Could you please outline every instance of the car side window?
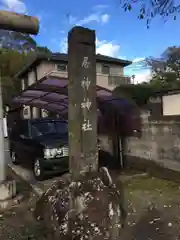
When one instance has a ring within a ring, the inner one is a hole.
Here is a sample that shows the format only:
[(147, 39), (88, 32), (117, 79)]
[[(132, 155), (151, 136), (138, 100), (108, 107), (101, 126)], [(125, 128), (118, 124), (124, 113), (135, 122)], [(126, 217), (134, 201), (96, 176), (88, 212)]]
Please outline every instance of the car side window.
[(10, 132), (10, 138), (18, 138), (19, 134), (19, 125), (16, 124), (18, 123), (14, 123)]
[(29, 122), (22, 122), (19, 130), (19, 134), (25, 136), (25, 137), (29, 137), (28, 123)]
[(37, 137), (42, 135), (40, 132), (39, 133), (36, 127), (32, 125), (31, 128), (31, 133), (33, 137)]

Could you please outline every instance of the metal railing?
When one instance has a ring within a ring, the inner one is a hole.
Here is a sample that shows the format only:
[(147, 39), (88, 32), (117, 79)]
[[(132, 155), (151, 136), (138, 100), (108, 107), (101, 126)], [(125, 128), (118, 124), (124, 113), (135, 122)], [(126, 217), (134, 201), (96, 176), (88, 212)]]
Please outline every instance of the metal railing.
[(116, 86), (124, 84), (130, 84), (131, 82), (131, 78), (128, 76), (123, 76), (109, 75), (108, 78), (108, 84), (112, 86)]

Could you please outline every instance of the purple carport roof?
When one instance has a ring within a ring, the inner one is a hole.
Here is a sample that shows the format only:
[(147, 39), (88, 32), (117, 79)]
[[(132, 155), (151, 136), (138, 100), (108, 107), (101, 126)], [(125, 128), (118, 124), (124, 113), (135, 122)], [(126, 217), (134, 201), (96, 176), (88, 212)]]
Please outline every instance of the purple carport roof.
[[(66, 78), (49, 76), (45, 76), (45, 77), (33, 84), (23, 91), (22, 91), (20, 95), (16, 97), (11, 100), (15, 103), (22, 105), (27, 105), (45, 109), (49, 111), (56, 112), (62, 116), (67, 118), (68, 108), (68, 79)], [(138, 109), (135, 104), (131, 103), (127, 100), (123, 98), (113, 96), (111, 91), (100, 86), (96, 86), (97, 98), (97, 104), (101, 114), (107, 121), (109, 126), (110, 118), (111, 114), (116, 112), (119, 120), (118, 124), (122, 130), (126, 128), (126, 135), (127, 131), (132, 133), (133, 130), (140, 131), (140, 115)], [(129, 133), (128, 135), (133, 135)], [(111, 124), (112, 126), (112, 119)]]

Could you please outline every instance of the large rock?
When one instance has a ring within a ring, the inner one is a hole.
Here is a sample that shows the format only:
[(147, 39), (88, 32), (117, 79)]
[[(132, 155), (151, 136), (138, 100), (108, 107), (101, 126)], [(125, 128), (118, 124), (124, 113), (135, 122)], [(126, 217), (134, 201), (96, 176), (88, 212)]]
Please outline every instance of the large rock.
[(101, 168), (98, 173), (88, 173), (75, 182), (70, 182), (70, 176), (68, 175), (63, 176), (61, 180), (57, 182), (46, 192), (42, 196), (37, 203), (35, 214), (36, 219), (40, 221), (50, 239), (59, 239), (63, 240), (70, 239), (89, 239), (90, 235), (92, 240), (116, 239), (116, 237), (120, 235), (120, 230), (124, 222), (126, 215), (124, 209), (123, 209), (122, 194), (121, 190), (114, 184), (106, 168)]

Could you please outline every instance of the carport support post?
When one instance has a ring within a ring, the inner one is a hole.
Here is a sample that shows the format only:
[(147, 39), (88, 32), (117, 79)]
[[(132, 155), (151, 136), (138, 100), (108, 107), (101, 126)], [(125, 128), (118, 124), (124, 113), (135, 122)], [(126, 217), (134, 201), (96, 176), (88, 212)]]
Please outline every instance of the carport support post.
[(77, 179), (82, 173), (93, 171), (97, 171), (98, 167), (97, 135), (97, 118), (96, 95), (96, 65), (95, 42), (95, 31), (90, 30), (86, 28), (80, 27), (75, 27), (68, 33), (68, 78), (69, 82), (68, 87), (68, 99), (69, 103), (68, 108), (69, 134), (69, 161), (70, 171), (73, 180)]
[(4, 128), (3, 123), (4, 125), (3, 116), (4, 118), (3, 114), (4, 116), (3, 110), (2, 93), (2, 89), (1, 84), (2, 86), (1, 80), (2, 82), (1, 75), (1, 68), (0, 71), (0, 183), (4, 181), (6, 178), (6, 172), (5, 174), (6, 168), (5, 156), (4, 149)]

